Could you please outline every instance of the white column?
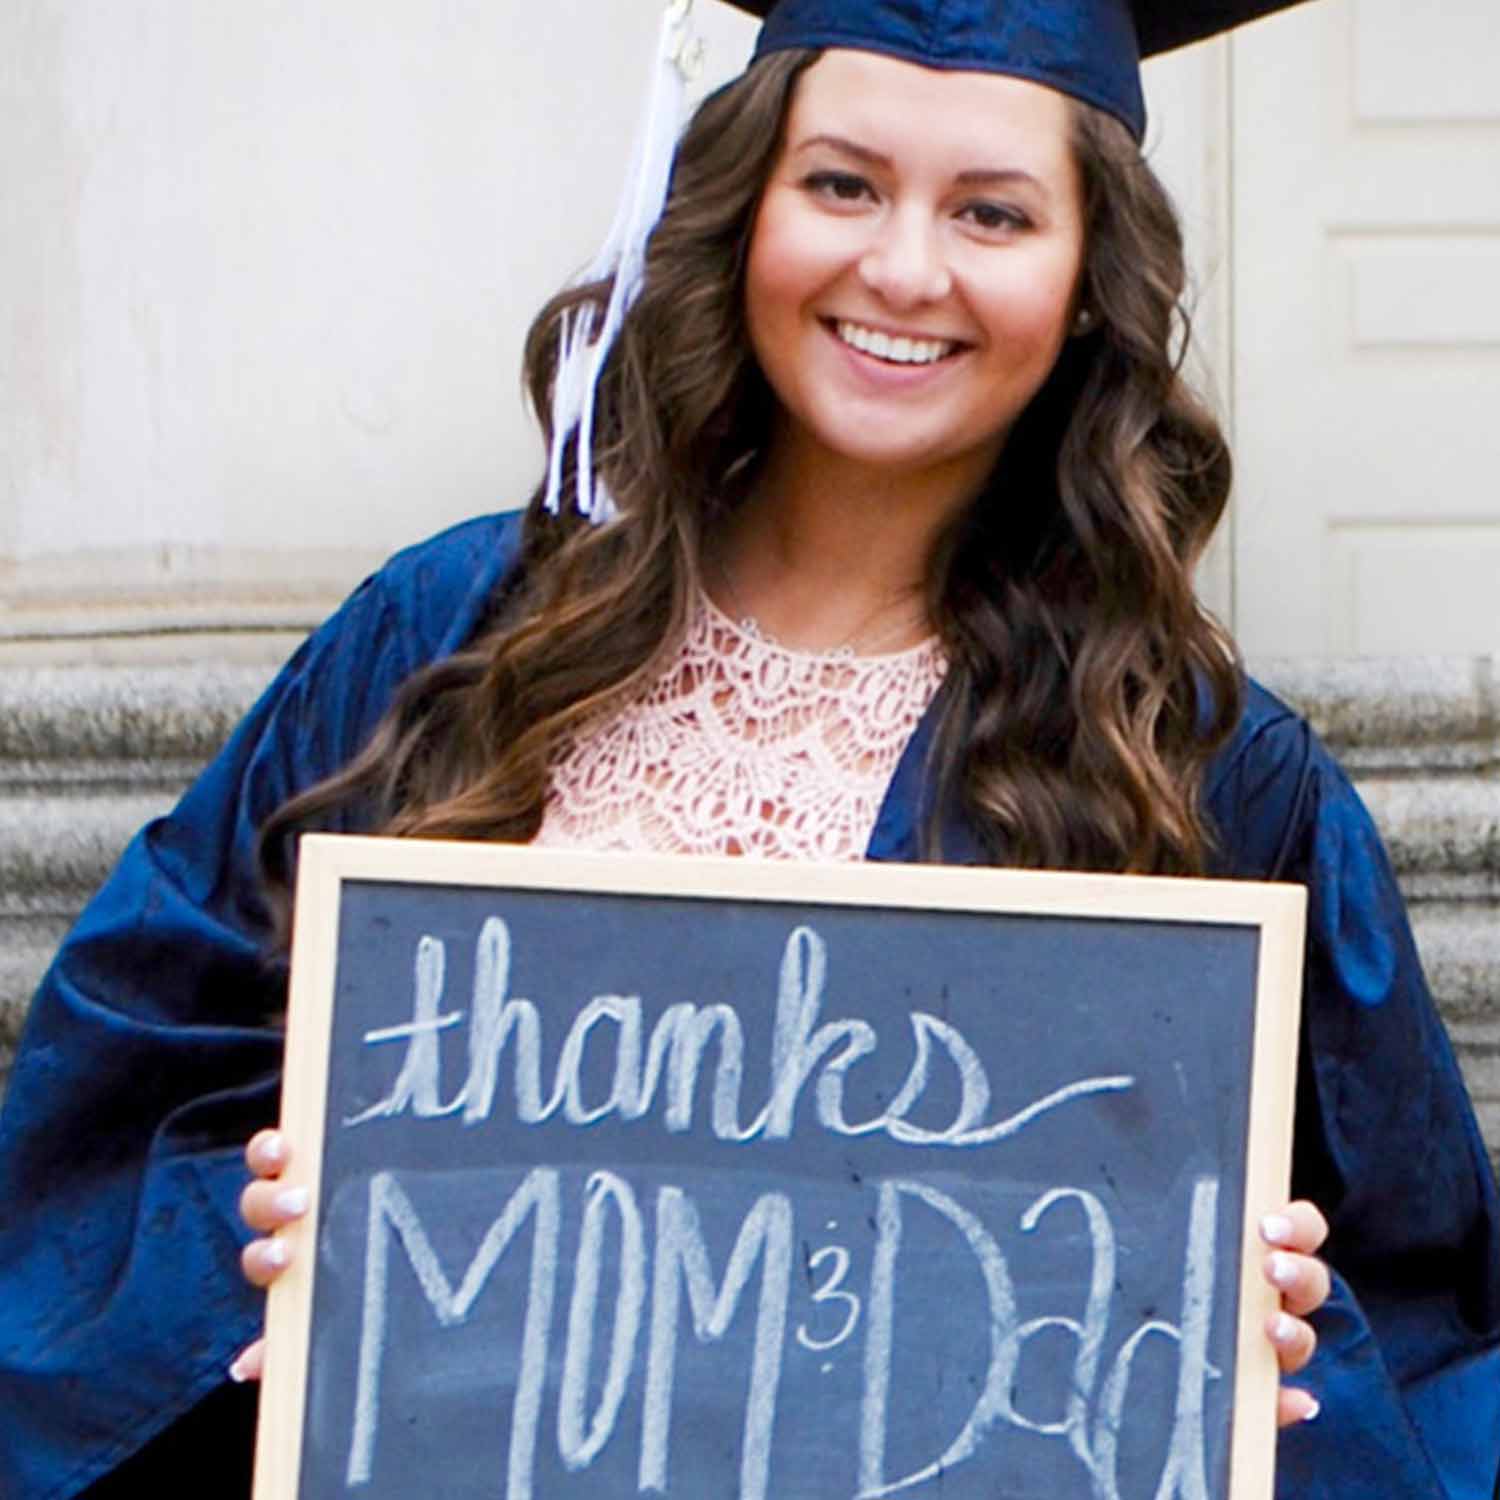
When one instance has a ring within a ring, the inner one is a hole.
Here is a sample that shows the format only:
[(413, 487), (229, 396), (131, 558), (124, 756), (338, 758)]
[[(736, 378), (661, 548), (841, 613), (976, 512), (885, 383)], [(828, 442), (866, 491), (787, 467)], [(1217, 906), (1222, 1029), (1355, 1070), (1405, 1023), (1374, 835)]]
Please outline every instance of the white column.
[[(1183, 222), (1189, 256), (1190, 282), (1187, 304), (1191, 316), (1194, 352), (1189, 374), (1233, 439), (1232, 328), (1232, 268), (1230, 221), (1230, 116), (1228, 42), (1213, 41), (1151, 61), (1145, 69), (1149, 117), (1146, 147), (1148, 157), (1173, 196)], [(1234, 620), (1232, 565), (1233, 511), (1227, 516), (1200, 570), (1199, 590), (1206, 603), (1230, 625)]]

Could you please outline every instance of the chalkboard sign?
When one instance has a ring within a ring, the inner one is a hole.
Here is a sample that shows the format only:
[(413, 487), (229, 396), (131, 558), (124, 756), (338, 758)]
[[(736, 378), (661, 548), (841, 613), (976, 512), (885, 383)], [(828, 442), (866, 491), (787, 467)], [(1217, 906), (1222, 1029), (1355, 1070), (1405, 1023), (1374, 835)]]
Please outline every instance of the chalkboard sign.
[(706, 1500), (830, 1500), (834, 1497), (1259, 1500), (1271, 1494), (1276, 1369), (1263, 1328), (1276, 1303), (1261, 1276), (1255, 1224), (1287, 1195), (1304, 893), (1294, 887), (899, 866), (808, 867), (727, 860), (639, 859), (425, 842), (317, 837), (302, 842), (283, 1120), (313, 1202), (293, 1267), (271, 1294), (256, 1499), (543, 1500), (650, 1495)]

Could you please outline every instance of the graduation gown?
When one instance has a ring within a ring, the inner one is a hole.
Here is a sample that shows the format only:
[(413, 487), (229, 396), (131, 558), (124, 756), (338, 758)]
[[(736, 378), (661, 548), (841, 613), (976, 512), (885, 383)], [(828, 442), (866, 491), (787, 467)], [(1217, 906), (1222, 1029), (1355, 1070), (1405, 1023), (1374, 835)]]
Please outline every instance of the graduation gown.
[[(281, 1037), (265, 1020), (279, 1006), (253, 857), (256, 828), (282, 801), (339, 768), (363, 744), (405, 676), (466, 643), (512, 562), (518, 537), (514, 520), (489, 516), (457, 527), (392, 559), (302, 646), (174, 812), (139, 833), (56, 957), (32, 1006), (0, 1122), (0, 1495), (16, 1500), (133, 1493), (205, 1473), (215, 1493), (241, 1494), (254, 1393), (226, 1386), (227, 1365), (259, 1329), (263, 1304), (238, 1273), (243, 1142), (276, 1117)], [(1322, 1416), (1281, 1436), (1278, 1495), (1299, 1500), (1388, 1496), (1491, 1500), (1500, 1445), (1500, 1218), (1492, 1175), (1451, 1050), (1426, 988), (1388, 859), (1355, 791), (1301, 718), (1252, 684), (1242, 724), (1207, 776), (1206, 805), (1222, 839), (1221, 875), (1303, 882), (1311, 895), (1293, 1186), (1330, 1216), (1334, 1294), (1316, 1319), (1320, 1350), (1301, 1382), (1322, 1400)], [(870, 859), (914, 861), (929, 791), (921, 768), (933, 725), (924, 721), (896, 771), (870, 841)], [(971, 831), (948, 817), (945, 857), (976, 862), (984, 856)]]

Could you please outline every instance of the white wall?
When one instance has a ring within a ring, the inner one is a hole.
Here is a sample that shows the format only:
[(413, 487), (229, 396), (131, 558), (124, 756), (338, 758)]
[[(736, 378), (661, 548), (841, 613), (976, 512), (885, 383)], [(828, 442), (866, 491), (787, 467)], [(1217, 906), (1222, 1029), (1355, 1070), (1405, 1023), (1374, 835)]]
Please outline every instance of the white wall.
[[(618, 0), (259, 0), (251, 5), (174, 0), (13, 0), (0, 8), (0, 570), (0, 596), (13, 607), (54, 586), (72, 593), (227, 585), (242, 591), (349, 576), (364, 560), (477, 510), (518, 503), (535, 480), (539, 445), (517, 397), (521, 342), (530, 315), (592, 252), (612, 210), (655, 38), (659, 6)], [(754, 33), (749, 21), (712, 0), (699, 0), (700, 26), (712, 45), (706, 82), (739, 71)]]

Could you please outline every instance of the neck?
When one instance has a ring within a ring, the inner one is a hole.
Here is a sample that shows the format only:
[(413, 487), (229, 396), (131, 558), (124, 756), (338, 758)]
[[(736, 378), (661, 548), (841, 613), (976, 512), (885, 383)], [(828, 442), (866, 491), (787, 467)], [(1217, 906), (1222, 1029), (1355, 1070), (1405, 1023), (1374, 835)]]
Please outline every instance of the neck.
[(771, 636), (793, 647), (824, 649), (847, 644), (857, 649), (897, 650), (926, 638), (933, 629), (925, 608), (925, 586), (932, 553), (945, 526), (967, 497), (956, 494), (952, 478), (918, 479), (822, 456), (809, 460), (773, 446), (752, 495), (727, 524), (711, 560), (709, 590), (729, 613), (749, 614)]

